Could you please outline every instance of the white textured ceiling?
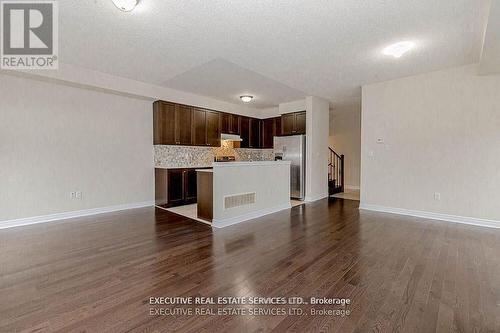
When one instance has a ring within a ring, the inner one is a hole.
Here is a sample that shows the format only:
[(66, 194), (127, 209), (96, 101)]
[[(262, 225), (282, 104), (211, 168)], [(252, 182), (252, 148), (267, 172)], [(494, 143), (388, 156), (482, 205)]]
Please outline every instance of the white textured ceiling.
[(219, 99), (235, 103), (241, 103), (239, 96), (246, 95), (251, 95), (255, 97), (250, 105), (257, 108), (267, 108), (275, 106), (280, 103), (294, 101), (304, 97), (305, 93), (289, 87), (281, 83), (222, 59), (215, 59), (204, 64), (193, 68), (170, 79), (162, 84), (178, 90), (192, 92), (200, 95), (209, 96)]
[[(478, 62), (488, 11), (489, 0), (281, 0), (197, 0), (142, 0), (133, 13), (123, 13), (117, 10), (110, 0), (60, 0), (60, 58), (62, 62), (150, 83), (190, 90), (228, 101), (234, 101), (234, 95), (247, 85), (249, 91), (267, 83), (266, 97), (259, 102), (264, 107), (300, 93), (328, 98), (333, 104), (343, 105), (360, 99), (360, 85), (451, 67)], [(381, 49), (390, 43), (407, 39), (417, 41), (418, 48), (398, 60), (381, 55)], [(206, 76), (207, 72), (213, 74), (213, 82)], [(227, 62), (227, 68), (217, 66)], [(249, 73), (247, 78), (240, 73)]]

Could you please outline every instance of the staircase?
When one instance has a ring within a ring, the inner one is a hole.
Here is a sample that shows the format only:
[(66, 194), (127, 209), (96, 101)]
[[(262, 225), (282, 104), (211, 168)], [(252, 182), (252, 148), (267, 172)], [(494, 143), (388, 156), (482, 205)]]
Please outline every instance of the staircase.
[(328, 186), (329, 196), (337, 193), (344, 192), (344, 155), (340, 155), (336, 153), (333, 149), (329, 147), (329, 153), (328, 176)]

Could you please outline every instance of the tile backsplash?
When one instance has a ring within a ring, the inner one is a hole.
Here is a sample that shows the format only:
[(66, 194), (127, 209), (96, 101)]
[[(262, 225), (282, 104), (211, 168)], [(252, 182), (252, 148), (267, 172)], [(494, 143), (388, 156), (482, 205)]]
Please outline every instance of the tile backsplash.
[(222, 147), (201, 147), (181, 146), (159, 145), (154, 145), (154, 161), (156, 167), (175, 168), (206, 167), (211, 166), (216, 156), (235, 156), (236, 161), (259, 161), (274, 160), (273, 149), (257, 149), (233, 148), (231, 142), (223, 142)]

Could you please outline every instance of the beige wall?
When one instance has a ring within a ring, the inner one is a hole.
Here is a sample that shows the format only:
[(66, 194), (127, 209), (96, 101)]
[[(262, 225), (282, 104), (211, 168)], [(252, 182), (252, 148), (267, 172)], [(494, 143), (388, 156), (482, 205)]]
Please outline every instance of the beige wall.
[(361, 157), (361, 104), (338, 108), (330, 111), (330, 120), (329, 145), (339, 154), (345, 155), (345, 184), (348, 189), (356, 189), (360, 187)]
[[(154, 200), (151, 102), (143, 100), (5, 75), (0, 75), (0, 221), (94, 208), (136, 203), (142, 203)], [(82, 200), (70, 200), (70, 191), (83, 191)]]
[[(478, 76), (476, 64), (367, 86), (363, 86), (362, 117), (362, 163), (361, 196), (362, 205), (372, 205), (500, 221), (500, 76)], [(434, 197), (436, 192), (442, 196), (439, 201)], [(384, 143), (376, 143), (379, 137)]]

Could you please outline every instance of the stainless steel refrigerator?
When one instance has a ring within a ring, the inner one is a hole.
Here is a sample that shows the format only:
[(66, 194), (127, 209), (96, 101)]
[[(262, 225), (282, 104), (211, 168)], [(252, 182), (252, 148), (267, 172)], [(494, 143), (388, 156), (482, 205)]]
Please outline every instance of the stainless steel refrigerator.
[(305, 196), (305, 166), (306, 139), (306, 135), (298, 135), (292, 136), (274, 137), (274, 150), (275, 160), (291, 161), (291, 197), (298, 199), (303, 200)]

